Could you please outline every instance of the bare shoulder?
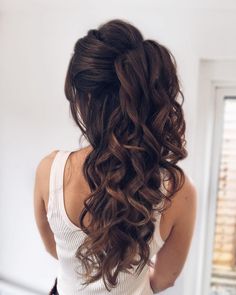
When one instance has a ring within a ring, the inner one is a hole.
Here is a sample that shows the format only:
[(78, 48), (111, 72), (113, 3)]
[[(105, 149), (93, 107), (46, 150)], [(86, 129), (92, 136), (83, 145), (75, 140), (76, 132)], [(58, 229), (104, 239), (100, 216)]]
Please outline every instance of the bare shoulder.
[(42, 195), (44, 195), (48, 193), (49, 185), (49, 179), (51, 166), (54, 159), (58, 151), (59, 150), (54, 150), (42, 158), (39, 162), (36, 168), (35, 175), (35, 188), (39, 191), (40, 191)]
[(55, 150), (51, 152), (42, 158), (39, 162), (36, 169), (36, 173), (37, 175), (39, 174), (43, 174), (49, 170), (50, 170), (51, 165), (58, 151), (59, 150)]
[[(195, 216), (195, 214), (197, 203), (197, 192), (196, 187), (191, 177), (187, 175), (187, 174), (184, 170), (183, 173), (183, 177), (184, 175), (183, 183), (182, 187), (172, 196), (171, 201), (171, 206), (167, 208), (167, 209), (163, 214), (164, 219), (166, 224), (168, 224), (168, 226), (169, 230), (166, 232), (169, 232), (171, 228), (185, 216), (190, 215)], [(171, 184), (167, 184), (167, 188), (169, 185)], [(181, 175), (178, 172), (179, 176)], [(167, 204), (168, 206), (168, 201)]]
[(155, 263), (154, 270), (152, 270), (150, 282), (155, 293), (174, 285), (175, 281), (183, 269), (190, 247), (194, 231), (196, 215), (196, 204), (197, 194), (195, 185), (190, 177), (184, 171), (184, 181), (182, 186), (174, 195), (172, 199), (173, 204), (165, 212), (167, 218), (164, 218), (164, 226), (162, 229), (167, 229), (168, 234), (164, 244), (158, 253)]
[(179, 191), (177, 193), (179, 201), (185, 201), (191, 203), (195, 203), (196, 201), (197, 196), (197, 192), (196, 187), (191, 177), (189, 176), (184, 172), (184, 180), (183, 185)]
[(183, 219), (183, 216), (187, 217), (188, 215), (192, 215), (193, 219), (195, 217), (197, 202), (197, 191), (196, 186), (193, 181), (192, 178), (183, 171), (184, 175), (184, 181), (182, 187), (175, 194), (173, 200), (174, 207), (175, 213), (175, 221), (180, 220), (178, 219)]

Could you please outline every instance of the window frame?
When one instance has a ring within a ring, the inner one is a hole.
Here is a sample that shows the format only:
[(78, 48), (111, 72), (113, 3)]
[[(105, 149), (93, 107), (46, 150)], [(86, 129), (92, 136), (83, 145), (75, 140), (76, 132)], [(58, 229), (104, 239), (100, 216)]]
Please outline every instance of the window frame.
[(211, 285), (212, 265), (214, 241), (215, 229), (216, 216), (218, 191), (218, 182), (220, 170), (220, 162), (222, 143), (223, 130), (224, 102), (225, 97), (236, 96), (236, 87), (227, 85), (220, 85), (216, 83), (212, 83), (213, 91), (214, 95), (213, 110), (213, 124), (212, 128), (211, 153), (209, 168), (209, 177), (208, 192), (207, 213), (206, 234), (204, 249), (204, 255), (202, 273), (202, 294), (206, 295), (210, 294)]

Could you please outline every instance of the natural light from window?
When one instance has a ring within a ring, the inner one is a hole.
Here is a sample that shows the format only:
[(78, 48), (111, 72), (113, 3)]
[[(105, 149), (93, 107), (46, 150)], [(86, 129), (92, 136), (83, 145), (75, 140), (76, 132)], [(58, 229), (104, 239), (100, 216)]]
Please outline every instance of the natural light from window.
[(217, 195), (216, 215), (214, 240), (211, 282), (211, 294), (220, 295), (236, 295), (236, 97), (224, 97), (224, 110), (221, 147)]

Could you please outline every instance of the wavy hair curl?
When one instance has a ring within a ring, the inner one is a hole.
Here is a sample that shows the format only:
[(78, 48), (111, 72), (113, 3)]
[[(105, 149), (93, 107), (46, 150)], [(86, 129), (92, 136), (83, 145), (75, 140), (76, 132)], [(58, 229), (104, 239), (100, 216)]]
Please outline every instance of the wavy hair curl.
[[(73, 118), (84, 136), (93, 148), (86, 158), (83, 165), (83, 173), (92, 192), (84, 202), (84, 207), (79, 218), (82, 230), (87, 234), (84, 243), (79, 246), (76, 255), (86, 270), (86, 285), (102, 278), (108, 291), (117, 285), (117, 278), (120, 271), (127, 272), (137, 266), (135, 273), (139, 274), (149, 261), (150, 249), (149, 244), (153, 236), (155, 225), (153, 224), (155, 208), (162, 200), (168, 200), (171, 204), (171, 199), (184, 183), (184, 173), (176, 163), (187, 156), (185, 134), (185, 123), (182, 106), (184, 100), (177, 74), (177, 68), (175, 59), (169, 49), (156, 41), (148, 39), (144, 40), (140, 31), (132, 24), (120, 19), (114, 19), (100, 25), (98, 29), (90, 29), (87, 34), (76, 42), (68, 67), (65, 83), (65, 94), (70, 104), (70, 110)], [(170, 188), (165, 193), (161, 190), (162, 174), (171, 184)], [(85, 227), (83, 220), (88, 211), (91, 217), (90, 225)], [(166, 210), (168, 206), (164, 206), (159, 212)]]

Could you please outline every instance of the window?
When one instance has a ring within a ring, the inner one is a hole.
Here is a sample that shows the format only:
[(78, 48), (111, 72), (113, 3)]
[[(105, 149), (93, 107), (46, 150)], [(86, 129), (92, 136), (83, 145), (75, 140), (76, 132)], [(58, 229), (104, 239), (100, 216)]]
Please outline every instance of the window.
[(219, 106), (216, 113), (215, 128), (215, 134), (219, 139), (219, 145), (212, 148), (219, 148), (219, 156), (217, 180), (217, 189), (215, 190), (216, 196), (216, 207), (214, 227), (213, 249), (211, 273), (211, 295), (236, 295), (236, 96), (223, 96), (220, 103), (220, 109)]

